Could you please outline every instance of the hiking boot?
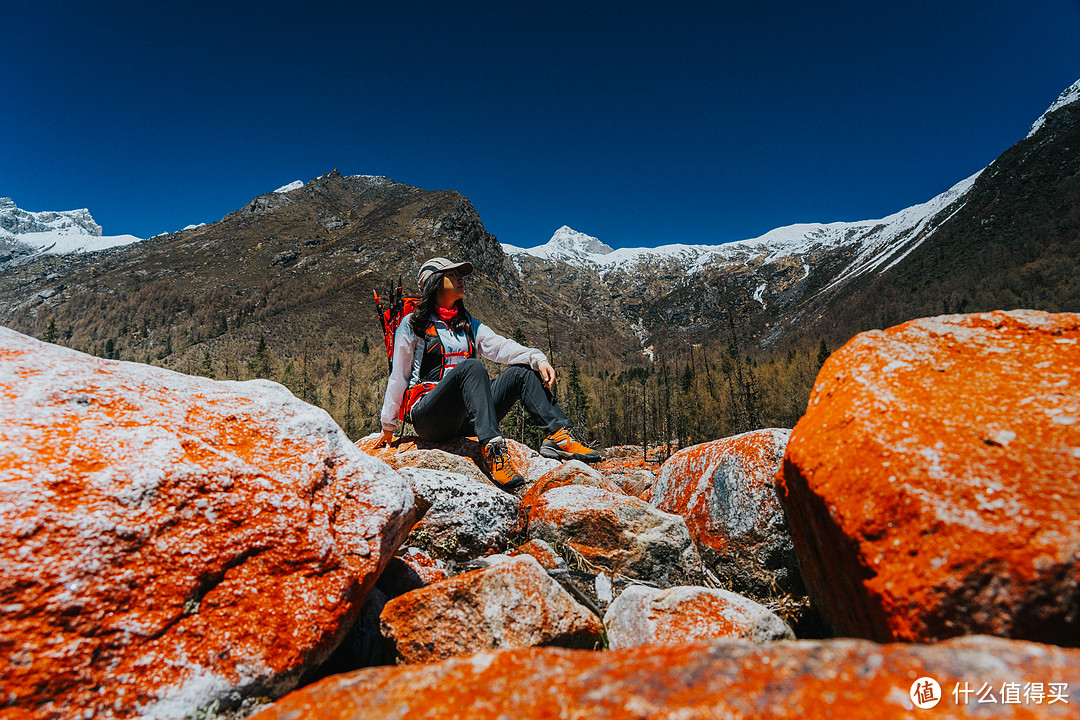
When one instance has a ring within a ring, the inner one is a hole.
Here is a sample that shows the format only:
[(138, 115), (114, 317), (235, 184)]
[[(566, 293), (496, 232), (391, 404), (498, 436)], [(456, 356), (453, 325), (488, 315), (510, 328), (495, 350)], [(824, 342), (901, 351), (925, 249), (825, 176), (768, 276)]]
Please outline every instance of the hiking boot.
[(525, 479), (515, 466), (512, 458), (509, 453), (504, 440), (498, 439), (490, 442), (482, 448), (482, 454), (493, 482), (500, 488), (506, 491), (510, 491), (521, 486), (525, 483)]
[(543, 440), (540, 449), (540, 454), (545, 457), (566, 460), (573, 459), (589, 463), (600, 462), (601, 457), (598, 451), (588, 448), (573, 437), (567, 429), (563, 428), (556, 431)]

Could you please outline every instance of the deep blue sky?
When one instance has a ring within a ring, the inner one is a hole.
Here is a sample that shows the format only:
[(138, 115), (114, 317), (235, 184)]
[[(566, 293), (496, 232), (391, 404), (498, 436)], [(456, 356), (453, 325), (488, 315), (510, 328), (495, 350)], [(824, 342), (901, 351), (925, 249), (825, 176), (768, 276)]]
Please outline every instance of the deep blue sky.
[(5, 4), (0, 111), (0, 193), (30, 211), (88, 207), (107, 234), (151, 235), (221, 218), (259, 194), (339, 168), (342, 174), (378, 174), (428, 189), (454, 189), (469, 197), (500, 241), (527, 246), (543, 243), (563, 223), (620, 248), (682, 242), (711, 244), (757, 236), (786, 223), (875, 219), (930, 198), (983, 167), (1026, 134), (1029, 126), (1080, 73), (1080, 0), (906, 0), (902, 2), (519, 2), (391, 0), (384, 2), (115, 2), (23, 0)]

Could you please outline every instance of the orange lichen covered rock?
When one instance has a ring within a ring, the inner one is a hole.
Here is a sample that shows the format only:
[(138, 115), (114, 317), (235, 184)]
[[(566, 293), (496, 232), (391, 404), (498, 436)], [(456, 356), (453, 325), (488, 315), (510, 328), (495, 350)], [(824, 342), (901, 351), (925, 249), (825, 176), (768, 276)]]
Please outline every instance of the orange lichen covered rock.
[[(809, 718), (842, 718), (846, 720), (898, 720), (920, 716), (956, 720), (973, 717), (1025, 720), (1077, 717), (1075, 688), (1080, 687), (1080, 651), (982, 636), (957, 639), (938, 645), (877, 644), (864, 640), (786, 641), (763, 645), (737, 640), (703, 641), (677, 645), (654, 645), (602, 653), (544, 648), (487, 652), (428, 665), (372, 668), (330, 678), (295, 692), (253, 717), (257, 720), (382, 720), (386, 718), (438, 718), (442, 720), (509, 718), (557, 720), (697, 719), (752, 720), (805, 720)], [(917, 710), (914, 700), (933, 703), (920, 679), (929, 677), (938, 684), (936, 708)], [(1005, 702), (1015, 689), (1021, 702)], [(1041, 696), (1030, 691), (1038, 684)]]
[(776, 614), (752, 600), (726, 590), (700, 587), (681, 587), (658, 589), (635, 585), (627, 588), (607, 609), (604, 619), (608, 634), (609, 648), (618, 649), (650, 644), (671, 644), (711, 638), (735, 638), (763, 642), (794, 638), (794, 633)]
[(608, 572), (649, 581), (662, 586), (698, 584), (702, 581), (702, 565), (684, 521), (677, 515), (662, 512), (637, 498), (588, 486), (570, 485), (549, 490), (540, 497), (529, 514), (528, 535), (556, 545), (565, 545), (591, 570)]
[(303, 671), (326, 657), (357, 614), (363, 599), (413, 522), (413, 495), (403, 479), (383, 464), (359, 452), (326, 413), (296, 400), (285, 388), (271, 382), (217, 382), (143, 365), (96, 358), (0, 329), (0, 659), (1, 703), (26, 718), (180, 718), (229, 695), (280, 694), (290, 689)]
[(784, 459), (782, 496), (808, 588), (826, 618), (840, 633), (878, 639), (929, 640), (976, 632), (1080, 646), (1080, 398), (1080, 315), (1016, 311), (923, 319), (859, 335), (830, 357), (819, 374), (806, 414), (793, 431)]
[(791, 430), (764, 429), (689, 447), (678, 452), (665, 462), (653, 487), (650, 503), (661, 510), (683, 516), (705, 562), (727, 586), (735, 590), (765, 596), (776, 586), (791, 592), (804, 593), (799, 575), (797, 559), (774, 483)]
[(540, 477), (530, 486), (521, 499), (517, 529), (522, 530), (527, 527), (529, 512), (539, 498), (546, 492), (554, 488), (570, 485), (581, 485), (599, 488), (618, 494), (622, 494), (620, 487), (609, 480), (599, 472), (581, 461), (571, 460), (560, 464)]
[[(361, 450), (384, 461), (395, 469), (413, 467), (448, 471), (463, 474), (480, 482), (490, 484), (489, 479), (482, 468), (486, 467), (477, 438), (460, 437), (437, 443), (432, 443), (415, 436), (404, 436), (396, 438), (390, 445), (376, 448), (379, 435), (375, 434), (359, 439), (356, 444)], [(558, 461), (543, 457), (536, 451), (514, 440), (506, 439), (507, 448), (516, 466), (528, 480), (534, 480), (558, 465)]]
[(434, 583), (391, 600), (384, 609), (381, 618), (384, 634), (395, 642), (399, 663), (423, 663), (496, 648), (517, 648), (552, 645), (566, 647), (591, 648), (598, 645), (603, 628), (600, 619), (580, 605), (527, 554), (512, 558), (502, 558), (493, 565)]
[(645, 460), (641, 446), (616, 446), (605, 449), (603, 453), (603, 461), (592, 466), (616, 484), (626, 493), (648, 501), (650, 498), (649, 494), (663, 461), (673, 451), (674, 445), (666, 446), (650, 446), (650, 456)]
[(553, 570), (566, 569), (567, 565), (564, 559), (552, 548), (550, 544), (543, 540), (533, 539), (523, 544), (514, 551), (507, 554), (512, 555), (526, 554), (530, 555), (546, 570)]
[(400, 554), (400, 558), (417, 576), (425, 585), (444, 579), (448, 576), (446, 568), (443, 562), (431, 556), (419, 548), (410, 547)]

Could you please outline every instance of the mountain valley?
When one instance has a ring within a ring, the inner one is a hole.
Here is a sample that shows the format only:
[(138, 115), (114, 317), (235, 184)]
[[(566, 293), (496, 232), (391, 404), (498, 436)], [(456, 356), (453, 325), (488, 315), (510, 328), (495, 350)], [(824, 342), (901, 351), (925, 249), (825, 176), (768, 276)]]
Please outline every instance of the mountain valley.
[(384, 295), (399, 283), (410, 293), (419, 261), (437, 255), (470, 260), (478, 270), (468, 281), (468, 307), (498, 331), (545, 350), (564, 371), (562, 391), (582, 426), (615, 442), (729, 432), (748, 425), (790, 426), (801, 414), (814, 375), (824, 356), (859, 332), (939, 313), (1025, 308), (1058, 311), (1080, 308), (1080, 83), (1068, 89), (1025, 137), (984, 170), (925, 203), (874, 221), (789, 226), (757, 238), (719, 246), (671, 245), (642, 249), (613, 249), (600, 240), (563, 226), (547, 244), (527, 249), (498, 243), (467, 199), (454, 191), (427, 191), (382, 177), (329, 174), (262, 195), (218, 222), (140, 241), (129, 236), (105, 238), (88, 213), (25, 213), (5, 198), (0, 213), (0, 323), (25, 333), (107, 357), (143, 362), (225, 379), (267, 377), (284, 383), (303, 399), (325, 406), (353, 436), (373, 430), (386, 367), (371, 294)]

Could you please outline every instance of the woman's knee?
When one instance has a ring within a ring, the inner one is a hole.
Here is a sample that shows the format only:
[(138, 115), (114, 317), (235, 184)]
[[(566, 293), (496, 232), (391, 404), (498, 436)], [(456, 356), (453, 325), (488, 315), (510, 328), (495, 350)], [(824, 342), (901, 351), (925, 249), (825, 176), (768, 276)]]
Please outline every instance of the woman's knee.
[(469, 358), (455, 365), (455, 371), (462, 373), (482, 373), (487, 378), (487, 370), (480, 359), (476, 358)]
[(518, 364), (509, 366), (502, 374), (506, 374), (516, 382), (525, 383), (531, 378), (535, 378), (539, 380), (538, 374), (527, 365)]

